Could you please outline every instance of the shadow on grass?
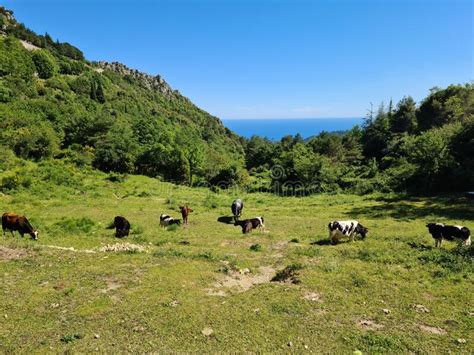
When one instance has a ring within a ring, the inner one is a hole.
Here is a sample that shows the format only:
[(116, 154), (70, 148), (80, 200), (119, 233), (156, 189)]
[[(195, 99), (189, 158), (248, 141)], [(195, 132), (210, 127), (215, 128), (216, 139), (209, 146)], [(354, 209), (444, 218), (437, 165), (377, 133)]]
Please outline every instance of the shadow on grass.
[(411, 242), (406, 243), (413, 249), (425, 251), (423, 250), (431, 250), (434, 248), (431, 246), (429, 246), (425, 244), (421, 243)]
[(333, 245), (329, 239), (321, 239), (323, 240), (319, 240), (311, 242), (310, 241), (310, 245), (317, 245), (322, 246)]
[[(442, 218), (450, 220), (458, 220), (471, 219), (474, 214), (474, 203), (465, 198), (459, 197), (449, 197), (419, 198), (412, 197), (390, 198), (379, 197), (376, 201), (385, 203), (381, 205), (358, 207), (354, 208), (347, 214), (353, 216), (365, 216), (373, 218), (382, 217), (389, 217), (402, 220), (407, 220), (434, 218)], [(414, 205), (421, 202), (423, 205)]]
[(221, 223), (228, 224), (234, 224), (234, 218), (231, 216), (220, 216), (222, 217), (218, 217), (217, 221)]

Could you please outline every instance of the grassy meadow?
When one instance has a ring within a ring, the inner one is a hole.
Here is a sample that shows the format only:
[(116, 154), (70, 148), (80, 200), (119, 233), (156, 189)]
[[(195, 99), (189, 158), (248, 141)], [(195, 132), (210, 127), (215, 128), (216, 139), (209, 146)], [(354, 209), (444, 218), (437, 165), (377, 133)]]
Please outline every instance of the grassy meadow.
[[(0, 352), (102, 352), (149, 351), (210, 352), (220, 351), (311, 352), (463, 352), (474, 352), (473, 249), (460, 248), (454, 243), (444, 241), (441, 249), (433, 249), (434, 242), (424, 225), (432, 220), (466, 225), (474, 231), (474, 205), (462, 197), (412, 198), (394, 195), (318, 195), (300, 198), (235, 192), (213, 193), (206, 189), (177, 186), (141, 176), (129, 176), (124, 181), (112, 182), (101, 172), (81, 175), (79, 187), (50, 186), (45, 188), (33, 183), (27, 188), (0, 195), (0, 210), (25, 214), (40, 233), (38, 242), (8, 234), (0, 239)], [(370, 229), (366, 240), (329, 245), (327, 227), (329, 220), (350, 218), (358, 220)], [(244, 199), (243, 217), (265, 216), (266, 229), (243, 236), (240, 228), (224, 222), (235, 197)], [(178, 207), (185, 202), (194, 210), (186, 227), (163, 229), (159, 227), (159, 214), (166, 213), (180, 218)], [(107, 228), (115, 215), (123, 215), (132, 223), (131, 235), (124, 240), (113, 238), (114, 231)], [(105, 251), (106, 247), (117, 243), (130, 243), (144, 248), (125, 251)], [(276, 274), (288, 266), (295, 272), (286, 282), (270, 281)]]

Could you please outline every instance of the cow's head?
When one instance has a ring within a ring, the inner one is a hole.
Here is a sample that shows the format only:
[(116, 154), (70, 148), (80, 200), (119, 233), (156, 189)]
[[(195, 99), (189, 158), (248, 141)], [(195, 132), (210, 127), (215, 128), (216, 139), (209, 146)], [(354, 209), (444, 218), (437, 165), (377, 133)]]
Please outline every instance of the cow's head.
[(436, 230), (438, 230), (443, 227), (444, 227), (444, 225), (440, 223), (429, 223), (427, 224), (426, 225), (426, 226), (430, 232), (436, 232)]
[(38, 230), (33, 230), (30, 234), (32, 239), (35, 240), (39, 239), (38, 238), (39, 233)]
[(189, 213), (193, 212), (193, 210), (187, 206), (181, 206), (179, 207), (181, 212), (185, 214), (189, 214)]
[(358, 225), (357, 228), (357, 232), (361, 235), (362, 239), (366, 239), (365, 238), (368, 233), (368, 228), (361, 226), (363, 225)]

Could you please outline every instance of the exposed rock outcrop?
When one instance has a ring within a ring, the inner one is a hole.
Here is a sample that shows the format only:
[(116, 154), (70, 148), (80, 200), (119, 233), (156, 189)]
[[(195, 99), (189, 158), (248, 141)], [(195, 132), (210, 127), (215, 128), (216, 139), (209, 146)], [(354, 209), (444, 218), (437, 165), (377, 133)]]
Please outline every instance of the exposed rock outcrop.
[(116, 62), (99, 61), (97, 64), (98, 68), (104, 70), (109, 70), (124, 76), (130, 76), (135, 79), (139, 80), (146, 88), (159, 92), (169, 99), (182, 97), (178, 90), (173, 90), (165, 80), (159, 75), (153, 76), (128, 67), (122, 63)]

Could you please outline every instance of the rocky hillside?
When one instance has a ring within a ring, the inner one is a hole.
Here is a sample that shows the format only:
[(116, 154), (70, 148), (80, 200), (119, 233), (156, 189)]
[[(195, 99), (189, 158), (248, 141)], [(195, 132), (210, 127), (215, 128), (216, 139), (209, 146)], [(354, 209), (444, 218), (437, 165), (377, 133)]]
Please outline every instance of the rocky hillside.
[(193, 181), (210, 181), (224, 171), (233, 171), (237, 176), (243, 165), (243, 150), (240, 138), (224, 126), (220, 120), (195, 106), (191, 101), (169, 86), (160, 75), (149, 75), (116, 62), (90, 62), (84, 59), (82, 52), (70, 44), (52, 40), (49, 35), (37, 35), (15, 19), (11, 11), (0, 7), (0, 27), (2, 32), (0, 38), (0, 145), (20, 158), (39, 160), (54, 158), (68, 159), (80, 165), (91, 165), (102, 170), (124, 173), (140, 173), (180, 183), (189, 183)]

